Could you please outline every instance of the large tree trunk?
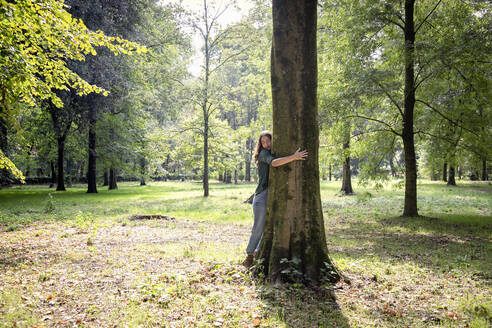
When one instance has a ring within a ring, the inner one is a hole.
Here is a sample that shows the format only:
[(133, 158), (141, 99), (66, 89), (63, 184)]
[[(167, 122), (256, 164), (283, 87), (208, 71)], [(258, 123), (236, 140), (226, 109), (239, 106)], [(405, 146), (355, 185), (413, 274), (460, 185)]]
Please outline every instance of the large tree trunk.
[[(347, 195), (352, 195), (353, 191), (351, 183), (350, 159), (348, 155), (343, 163), (342, 173), (342, 182), (341, 193)], [(347, 142), (343, 144), (343, 149), (348, 149), (351, 143)]]
[(443, 171), (442, 178), (444, 182), (447, 182), (448, 178), (447, 180), (447, 171), (448, 171), (447, 167), (447, 163), (446, 161), (443, 165)]
[(64, 178), (64, 153), (65, 139), (62, 135), (57, 138), (58, 149), (57, 147), (58, 154), (57, 165), (58, 169), (57, 182), (57, 186), (56, 190), (59, 191), (65, 191)]
[(113, 190), (118, 188), (117, 185), (117, 172), (115, 168), (111, 167), (109, 171), (109, 190)]
[(456, 186), (455, 175), (455, 167), (452, 165), (450, 165), (449, 168), (449, 174), (447, 184), (449, 186)]
[(97, 193), (96, 176), (96, 112), (94, 108), (92, 103), (89, 110), (89, 123), (88, 144), (89, 148), (88, 155), (89, 153), (88, 160), (88, 170), (87, 174), (88, 184), (88, 188), (87, 193)]
[(405, 158), (405, 192), (403, 216), (408, 217), (418, 216), (417, 201), (417, 172), (415, 151), (413, 122), (414, 118), (415, 94), (414, 59), (415, 40), (414, 17), (414, 4), (415, 0), (405, 0), (405, 48), (404, 52), (405, 74), (404, 99), (403, 125), (402, 136)]
[(482, 161), (482, 181), (487, 181), (488, 179), (487, 164), (487, 160), (485, 159), (483, 160)]
[[(273, 0), (273, 41), (271, 67), (271, 74), (273, 105), (273, 136), (272, 151), (275, 156), (289, 155), (298, 147), (307, 148), (309, 155), (306, 161), (298, 161), (276, 168), (271, 168), (269, 185), (266, 226), (258, 257), (263, 259), (263, 264), (258, 270), (270, 280), (276, 282), (294, 280), (302, 280), (314, 284), (324, 281), (337, 281), (340, 277), (328, 255), (320, 195), (319, 168), (318, 164), (319, 134), (317, 119), (317, 52), (316, 48), (317, 0), (299, 1)], [(289, 268), (298, 270), (301, 274), (297, 276), (283, 274), (282, 270)]]

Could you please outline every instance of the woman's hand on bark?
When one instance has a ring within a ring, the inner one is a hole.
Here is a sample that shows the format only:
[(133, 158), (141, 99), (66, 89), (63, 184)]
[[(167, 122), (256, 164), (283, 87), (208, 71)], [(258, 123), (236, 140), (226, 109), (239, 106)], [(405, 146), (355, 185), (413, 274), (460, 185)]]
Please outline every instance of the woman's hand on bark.
[(295, 161), (296, 160), (305, 160), (308, 155), (308, 152), (306, 150), (302, 150), (302, 152), (299, 147), (293, 155)]

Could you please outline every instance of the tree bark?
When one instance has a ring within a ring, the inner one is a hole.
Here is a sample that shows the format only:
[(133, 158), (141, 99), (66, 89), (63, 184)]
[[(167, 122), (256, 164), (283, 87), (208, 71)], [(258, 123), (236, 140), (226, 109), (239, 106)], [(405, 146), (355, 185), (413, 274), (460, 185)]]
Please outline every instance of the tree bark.
[(482, 181), (488, 181), (487, 163), (487, 160), (485, 159), (483, 160), (482, 161)]
[(447, 163), (446, 161), (443, 165), (443, 173), (442, 178), (444, 182), (447, 182), (448, 181), (447, 176), (447, 171), (448, 171), (447, 167)]
[(88, 155), (89, 153), (88, 160), (88, 170), (87, 174), (88, 184), (88, 188), (87, 193), (97, 193), (96, 176), (96, 111), (93, 104), (91, 104), (89, 110), (89, 123), (88, 144), (89, 148)]
[(252, 145), (251, 145), (253, 142), (251, 138), (249, 136), (246, 143), (248, 151), (245, 157), (245, 181), (250, 182), (251, 180), (251, 167), (252, 149)]
[(117, 185), (117, 172), (115, 168), (111, 167), (109, 171), (109, 190), (113, 190), (118, 188)]
[[(321, 203), (318, 159), (319, 143), (319, 130), (317, 120), (317, 61), (316, 38), (317, 0), (299, 1), (273, 0), (273, 38), (271, 70), (273, 109), (273, 136), (272, 151), (275, 156), (284, 156), (290, 154), (299, 147), (307, 149), (310, 154), (305, 161), (296, 161), (280, 167), (270, 169), (266, 225), (258, 256), (263, 264), (257, 269), (271, 281), (278, 282), (295, 280), (315, 284), (325, 281), (337, 281), (340, 277), (329, 257), (326, 241)], [(300, 275), (285, 274), (285, 270), (296, 268)]]
[[(350, 158), (351, 157), (346, 157), (344, 163), (343, 161), (343, 165), (342, 172), (343, 170), (342, 179), (342, 186), (340, 191), (345, 195), (352, 195), (353, 191), (351, 183), (350, 159)], [(343, 149), (349, 149), (351, 143), (347, 142), (343, 144)]]
[(455, 167), (452, 165), (450, 165), (449, 168), (449, 174), (447, 184), (449, 186), (456, 186), (455, 175)]
[(58, 171), (57, 178), (57, 191), (65, 191), (64, 178), (64, 149), (66, 138), (70, 129), (72, 122), (72, 117), (65, 112), (62, 112), (52, 104), (50, 102), (47, 106), (48, 111), (51, 115), (53, 126), (57, 140), (57, 167)]
[(109, 186), (109, 178), (108, 169), (104, 169), (103, 178), (103, 186)]
[(206, 109), (207, 105), (205, 101), (203, 112), (204, 110), (204, 131), (203, 135), (204, 139), (203, 170), (203, 187), (204, 197), (208, 197), (209, 195), (209, 173), (208, 150), (208, 135), (209, 129), (208, 118), (208, 114)]
[(140, 159), (140, 186), (145, 186), (146, 184), (145, 180), (146, 166), (146, 160), (144, 156), (143, 155)]
[(405, 72), (404, 101), (402, 139), (404, 148), (405, 160), (405, 185), (404, 208), (402, 216), (407, 217), (413, 217), (418, 216), (417, 199), (417, 173), (414, 138), (414, 126), (415, 86), (414, 61), (415, 39), (414, 12), (414, 6), (415, 0), (405, 0), (405, 22), (404, 26), (405, 44), (404, 54)]

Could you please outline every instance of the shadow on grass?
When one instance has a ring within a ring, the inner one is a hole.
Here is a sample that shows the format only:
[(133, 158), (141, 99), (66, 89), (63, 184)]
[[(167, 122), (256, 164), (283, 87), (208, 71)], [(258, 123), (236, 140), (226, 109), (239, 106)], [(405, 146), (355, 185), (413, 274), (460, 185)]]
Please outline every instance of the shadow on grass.
[(464, 218), (457, 218), (451, 215), (450, 218), (428, 218), (424, 217), (406, 218), (397, 217), (384, 219), (372, 223), (353, 221), (341, 228), (331, 229), (328, 239), (335, 251), (344, 257), (372, 260), (376, 258), (386, 263), (397, 262), (406, 263), (411, 262), (420, 266), (427, 267), (436, 272), (448, 272), (454, 270), (472, 272), (487, 279), (492, 278), (492, 249), (490, 245), (490, 236), (492, 229), (489, 218), (482, 216), (475, 216), (468, 221)]
[(299, 327), (308, 328), (313, 327), (350, 327), (348, 320), (343, 314), (336, 302), (327, 290), (313, 290), (293, 287), (288, 285), (280, 287), (276, 287), (269, 285), (264, 285), (260, 284), (258, 288), (258, 294), (265, 303), (264, 314), (269, 317), (285, 323), (286, 327), (298, 328)]
[(383, 219), (379, 222), (385, 226), (402, 227), (409, 231), (423, 231), (440, 234), (453, 235), (458, 236), (466, 240), (479, 238), (483, 239), (487, 239), (492, 232), (492, 216), (478, 215), (465, 215), (443, 214), (439, 214), (434, 217), (428, 217), (424, 216), (416, 217), (395, 217)]

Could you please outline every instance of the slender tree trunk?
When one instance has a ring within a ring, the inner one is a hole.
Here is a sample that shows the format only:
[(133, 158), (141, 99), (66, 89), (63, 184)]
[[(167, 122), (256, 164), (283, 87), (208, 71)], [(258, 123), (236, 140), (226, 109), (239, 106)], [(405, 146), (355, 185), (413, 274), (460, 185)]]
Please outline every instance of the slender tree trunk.
[(417, 172), (414, 137), (414, 130), (413, 126), (414, 122), (415, 90), (414, 59), (415, 39), (414, 16), (414, 4), (415, 0), (405, 0), (405, 23), (404, 27), (405, 41), (404, 59), (405, 65), (404, 107), (402, 136), (405, 158), (405, 191), (403, 216), (408, 217), (418, 216), (417, 199)]
[(332, 179), (332, 166), (333, 165), (329, 164), (329, 180), (331, 183)]
[(250, 182), (251, 180), (251, 167), (252, 149), (252, 145), (251, 147), (252, 140), (249, 136), (246, 143), (248, 149), (247, 153), (245, 157), (245, 181)]
[(117, 172), (115, 168), (111, 167), (109, 171), (109, 190), (117, 189)]
[(204, 146), (203, 153), (204, 151), (203, 162), (203, 187), (204, 197), (209, 197), (209, 176), (208, 147), (209, 125), (208, 90), (209, 85), (210, 65), (209, 32), (210, 33), (208, 21), (207, 4), (206, 0), (203, 0), (204, 5), (205, 31), (204, 39), (205, 57), (205, 70), (204, 89), (203, 114), (203, 121), (204, 123), (203, 128)]
[(88, 170), (87, 174), (88, 184), (88, 188), (87, 193), (97, 193), (96, 176), (96, 111), (92, 103), (89, 110), (89, 123), (88, 144), (89, 148), (88, 155), (89, 153), (88, 160)]
[(462, 168), (463, 167), (459, 166), (457, 172), (458, 170), (458, 179), (461, 180), (462, 180)]
[(209, 195), (209, 172), (208, 151), (208, 135), (209, 129), (208, 118), (208, 114), (206, 110), (206, 102), (204, 105), (204, 152), (203, 161), (204, 165), (203, 170), (203, 187), (204, 197), (208, 197)]
[(140, 186), (145, 186), (146, 184), (145, 180), (146, 166), (146, 160), (144, 156), (143, 155), (140, 159), (140, 176), (141, 174), (140, 181)]
[(59, 191), (65, 191), (64, 178), (64, 153), (65, 139), (62, 135), (57, 137), (58, 151), (58, 156), (57, 165), (58, 169), (57, 182), (57, 186), (56, 190)]
[(443, 165), (443, 173), (442, 178), (444, 182), (447, 182), (448, 181), (447, 176), (447, 171), (448, 171), (447, 167), (447, 163), (446, 161)]
[(449, 186), (456, 186), (455, 175), (455, 167), (452, 165), (450, 165), (449, 168), (449, 174), (447, 184)]
[(103, 186), (109, 186), (109, 176), (108, 169), (104, 169), (103, 178)]
[(236, 168), (234, 171), (234, 184), (236, 184), (237, 186), (238, 182), (238, 171)]
[[(30, 163), (29, 165), (30, 161), (29, 159), (28, 161), (27, 168), (26, 167), (25, 176), (26, 178), (30, 176), (31, 170)], [(31, 155), (32, 155), (32, 151), (34, 147), (34, 144), (32, 144), (27, 153), (27, 154), (29, 158), (30, 160)]]
[[(350, 158), (351, 157), (346, 157), (344, 163), (343, 161), (343, 165), (342, 172), (343, 170), (342, 179), (342, 186), (340, 191), (345, 195), (352, 195), (353, 191), (351, 183), (350, 159)], [(351, 143), (347, 142), (343, 144), (343, 149), (349, 149)]]
[[(263, 264), (259, 269), (270, 281), (303, 280), (315, 284), (325, 281), (337, 281), (339, 276), (328, 255), (321, 204), (318, 155), (319, 147), (319, 132), (317, 120), (317, 53), (316, 45), (317, 9), (317, 0), (297, 1), (273, 0), (273, 41), (271, 67), (271, 76), (273, 107), (273, 136), (272, 151), (275, 156), (289, 155), (299, 147), (307, 149), (310, 154), (305, 161), (296, 161), (280, 167), (270, 169), (266, 226), (258, 257), (263, 260)], [(293, 267), (301, 273), (299, 276), (285, 275), (281, 271)]]
[(55, 186), (56, 182), (56, 176), (55, 165), (53, 161), (50, 161), (51, 177), (51, 182), (49, 187), (51, 188)]
[(488, 179), (487, 164), (487, 160), (485, 159), (483, 160), (482, 161), (482, 181), (487, 181)]

